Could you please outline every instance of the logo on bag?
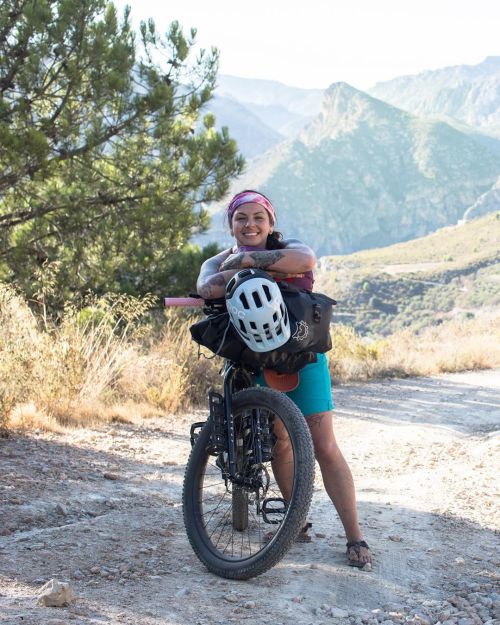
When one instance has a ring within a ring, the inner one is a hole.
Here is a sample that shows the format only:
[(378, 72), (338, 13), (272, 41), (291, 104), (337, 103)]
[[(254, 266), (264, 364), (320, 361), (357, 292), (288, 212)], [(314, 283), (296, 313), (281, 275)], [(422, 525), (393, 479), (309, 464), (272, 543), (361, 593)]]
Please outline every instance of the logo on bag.
[(298, 341), (302, 341), (306, 339), (308, 337), (309, 333), (309, 328), (308, 324), (304, 321), (301, 321), (297, 323), (295, 332), (292, 336), (292, 339)]

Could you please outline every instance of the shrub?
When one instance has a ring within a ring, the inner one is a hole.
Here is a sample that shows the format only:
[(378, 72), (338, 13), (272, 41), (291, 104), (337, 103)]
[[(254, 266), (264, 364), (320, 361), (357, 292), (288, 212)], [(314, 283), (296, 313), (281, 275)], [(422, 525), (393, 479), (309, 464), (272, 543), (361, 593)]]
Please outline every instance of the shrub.
[[(15, 427), (56, 429), (68, 425), (89, 425), (96, 421), (127, 420), (154, 415), (168, 415), (206, 402), (207, 390), (211, 387), (219, 388), (223, 385), (219, 373), (222, 362), (220, 358), (198, 358), (196, 345), (190, 340), (189, 326), (194, 319), (176, 311), (161, 317), (146, 317), (152, 303), (151, 298), (139, 299), (129, 297), (101, 298), (86, 302), (82, 311), (68, 305), (60, 324), (51, 326), (42, 316), (40, 323), (19, 294), (11, 287), (0, 283), (0, 430)], [(332, 327), (333, 348), (328, 357), (333, 383), (351, 382), (391, 376), (425, 375), (500, 366), (500, 327), (498, 315), (471, 317), (466, 314), (453, 321), (444, 321), (438, 326), (428, 326), (418, 331), (403, 328), (383, 339), (369, 339), (358, 334), (352, 327), (340, 324)]]

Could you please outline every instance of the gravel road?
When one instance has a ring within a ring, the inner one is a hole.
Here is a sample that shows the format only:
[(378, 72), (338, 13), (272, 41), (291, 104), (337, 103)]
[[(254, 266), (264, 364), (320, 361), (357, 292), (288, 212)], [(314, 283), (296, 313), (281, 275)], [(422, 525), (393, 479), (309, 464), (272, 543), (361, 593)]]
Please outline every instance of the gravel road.
[[(499, 592), (498, 435), (500, 416), (500, 371), (494, 371), (345, 386), (334, 390), (336, 435), (354, 474), (364, 532), (374, 553), (375, 563), (371, 573), (346, 566), (341, 526), (325, 493), (318, 470), (311, 512), (313, 542), (295, 545), (276, 568), (255, 579), (241, 583), (220, 579), (207, 572), (192, 553), (184, 533), (181, 504), (182, 477), (189, 450), (189, 423), (204, 418), (204, 410), (166, 420), (152, 419), (137, 425), (124, 424), (69, 431), (60, 434), (36, 432), (0, 440), (0, 623), (11, 625), (171, 625), (197, 625), (238, 621), (261, 623), (384, 625), (407, 623), (418, 625), (492, 625), (500, 623)], [(37, 592), (50, 579), (68, 582), (75, 598), (69, 607), (43, 607), (37, 603)]]

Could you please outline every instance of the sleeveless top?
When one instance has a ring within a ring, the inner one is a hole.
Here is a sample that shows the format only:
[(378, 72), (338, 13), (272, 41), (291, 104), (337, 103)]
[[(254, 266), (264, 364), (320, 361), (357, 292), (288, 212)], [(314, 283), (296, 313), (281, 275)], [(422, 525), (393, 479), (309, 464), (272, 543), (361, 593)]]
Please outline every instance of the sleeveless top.
[[(278, 277), (276, 280), (277, 282), (282, 281), (289, 283), (298, 288), (312, 292), (313, 288), (314, 280), (313, 272), (310, 270), (305, 272), (304, 272), (302, 277), (294, 277), (279, 279)], [(235, 248), (238, 252), (259, 251), (267, 251), (267, 250), (254, 246), (239, 246)]]

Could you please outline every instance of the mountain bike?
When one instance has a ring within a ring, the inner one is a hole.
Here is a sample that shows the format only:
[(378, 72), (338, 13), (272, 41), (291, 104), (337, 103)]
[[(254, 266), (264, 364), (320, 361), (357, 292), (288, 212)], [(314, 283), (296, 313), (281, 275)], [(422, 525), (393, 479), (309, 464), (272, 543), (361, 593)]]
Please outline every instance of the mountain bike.
[[(273, 389), (254, 386), (254, 374), (241, 363), (224, 360), (222, 394), (210, 389), (208, 396), (208, 415), (206, 421), (193, 423), (190, 429), (191, 451), (186, 468), (183, 486), (183, 511), (186, 533), (196, 555), (210, 571), (221, 577), (242, 580), (264, 573), (282, 559), (304, 526), (313, 493), (315, 459), (310, 432), (300, 409), (284, 394)], [(166, 306), (209, 306), (204, 312), (210, 312), (210, 303), (191, 298), (164, 298)], [(278, 481), (287, 494), (285, 498)]]

